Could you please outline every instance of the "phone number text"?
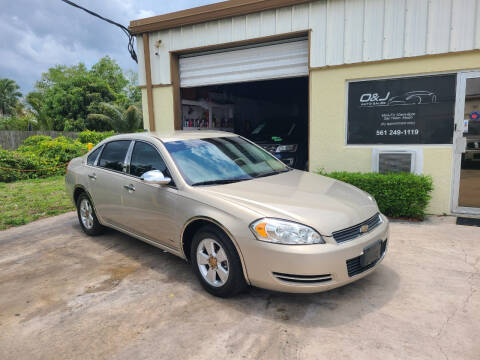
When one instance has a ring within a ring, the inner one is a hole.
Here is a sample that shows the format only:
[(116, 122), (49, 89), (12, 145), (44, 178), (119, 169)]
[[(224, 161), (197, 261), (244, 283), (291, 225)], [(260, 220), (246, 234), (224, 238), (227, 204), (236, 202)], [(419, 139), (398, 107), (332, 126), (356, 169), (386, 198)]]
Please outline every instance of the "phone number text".
[(419, 129), (402, 129), (404, 130), (396, 129), (390, 129), (388, 130), (376, 130), (376, 136), (410, 136), (419, 135)]

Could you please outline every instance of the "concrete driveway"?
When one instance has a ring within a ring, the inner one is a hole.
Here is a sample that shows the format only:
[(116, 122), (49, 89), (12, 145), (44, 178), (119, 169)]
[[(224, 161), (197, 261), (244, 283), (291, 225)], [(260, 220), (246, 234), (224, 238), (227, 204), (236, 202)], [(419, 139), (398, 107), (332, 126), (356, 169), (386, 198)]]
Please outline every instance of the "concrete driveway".
[(289, 295), (253, 289), (233, 299), (218, 299), (204, 293), (186, 262), (156, 248), (114, 231), (98, 238), (89, 238), (83, 234), (72, 212), (0, 233), (0, 359), (9, 359), (221, 359), (225, 358), (260, 359), (480, 359), (480, 228), (456, 226), (451, 218), (431, 218), (423, 224), (392, 223), (390, 250), (378, 271), (355, 283), (326, 293), (308, 295)]

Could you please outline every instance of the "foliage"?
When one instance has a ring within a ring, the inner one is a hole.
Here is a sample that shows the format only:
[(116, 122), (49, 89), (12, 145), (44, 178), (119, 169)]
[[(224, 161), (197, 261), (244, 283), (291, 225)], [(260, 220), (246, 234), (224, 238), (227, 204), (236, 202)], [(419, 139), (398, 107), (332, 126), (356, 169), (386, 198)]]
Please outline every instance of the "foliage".
[(18, 84), (13, 80), (6, 78), (2, 78), (0, 81), (0, 116), (7, 116), (16, 115), (18, 109), (19, 99), (22, 95), (19, 90), (20, 88)]
[(85, 145), (76, 140), (60, 137), (53, 139), (47, 136), (32, 136), (24, 141), (24, 144), (15, 151), (9, 151), (0, 149), (0, 182), (10, 182), (23, 179), (30, 179), (51, 176), (57, 174), (64, 174), (66, 165), (70, 160), (86, 153), (87, 149)]
[(38, 124), (33, 114), (27, 112), (23, 115), (17, 115), (5, 117), (0, 117), (0, 130), (17, 130), (21, 131), (36, 130), (38, 129)]
[(142, 99), (141, 90), (138, 86), (138, 73), (131, 70), (126, 71), (126, 76), (129, 81), (129, 82), (126, 88), (127, 97), (130, 104), (133, 104), (139, 108), (141, 108), (141, 101)]
[(49, 172), (48, 168), (55, 166), (54, 162), (50, 160), (41, 158), (31, 153), (22, 153), (15, 151), (11, 151), (0, 149), (0, 182), (11, 182), (24, 179), (28, 179), (48, 176), (52, 172)]
[[(69, 129), (76, 128), (76, 130), (83, 130), (85, 125), (80, 129), (78, 125), (91, 112), (97, 110), (97, 104), (104, 101), (115, 101), (116, 95), (105, 81), (88, 73), (83, 71), (85, 69), (81, 68), (78, 72), (68, 76), (61, 78), (43, 91), (27, 97), (27, 102), (32, 96), (41, 99), (41, 110), (44, 115), (48, 117), (53, 130), (61, 131), (65, 130), (65, 125), (67, 118), (69, 122)], [(55, 76), (51, 76), (53, 79), (59, 77), (59, 73), (55, 72)]]
[(74, 210), (73, 206), (64, 189), (65, 185), (63, 176), (57, 176), (44, 179), (39, 179), (15, 182), (10, 184), (0, 183), (0, 230), (13, 226), (22, 225), (40, 218), (57, 215), (63, 213)]
[[(67, 162), (76, 157), (83, 155), (86, 151), (85, 145), (75, 140), (61, 136), (54, 139), (47, 136), (40, 136), (42, 139), (38, 141), (35, 140), (25, 143), (17, 149), (17, 152), (24, 153), (31, 153), (42, 158), (52, 160), (59, 164)], [(32, 136), (35, 138), (38, 136)]]
[(115, 135), (114, 131), (103, 132), (99, 132), (87, 130), (84, 131), (78, 134), (78, 141), (79, 141), (84, 144), (92, 143), (94, 145), (109, 137)]
[(102, 79), (109, 85), (116, 94), (120, 94), (125, 88), (128, 85), (129, 81), (124, 75), (121, 69), (115, 61), (108, 56), (104, 56), (106, 57), (101, 58), (97, 63), (93, 65), (90, 71), (90, 74)]
[(140, 125), (140, 115), (138, 109), (133, 105), (129, 106), (124, 112), (120, 106), (107, 103), (102, 103), (99, 105), (100, 113), (88, 114), (88, 124), (93, 123), (98, 121), (102, 121), (109, 124), (116, 132), (124, 133), (129, 132), (134, 132), (138, 130)]
[(431, 192), (433, 189), (433, 183), (431, 177), (422, 175), (418, 175), (407, 173), (391, 173), (387, 174), (373, 173), (362, 173), (334, 172), (327, 174), (319, 173), (353, 185), (365, 191), (373, 196), (376, 200), (381, 212), (388, 216), (397, 218), (401, 217), (419, 219), (423, 219), (425, 215), (425, 211), (431, 197)]
[(41, 143), (52, 140), (53, 139), (49, 136), (43, 135), (33, 135), (35, 136), (31, 136), (24, 140), (22, 145), (31, 147), (33, 146), (37, 146)]
[(41, 129), (63, 131), (81, 131), (87, 129), (101, 131), (113, 130), (112, 124), (105, 119), (99, 118), (95, 121), (87, 121), (87, 115), (93, 113), (97, 114), (101, 113), (100, 103), (115, 104), (125, 109), (139, 98), (137, 89), (133, 90), (131, 81), (136, 81), (134, 76), (126, 77), (117, 63), (107, 56), (101, 59), (89, 69), (82, 63), (69, 67), (61, 65), (51, 68), (43, 74), (41, 80), (36, 83), (35, 90), (27, 95), (26, 100), (36, 118)]
[(35, 119), (37, 123), (37, 127), (44, 130), (48, 130), (53, 129), (53, 122), (51, 118), (47, 115), (46, 108), (44, 107), (42, 102), (43, 100), (42, 94), (38, 92), (30, 92), (26, 97), (26, 101), (30, 108), (30, 112)]

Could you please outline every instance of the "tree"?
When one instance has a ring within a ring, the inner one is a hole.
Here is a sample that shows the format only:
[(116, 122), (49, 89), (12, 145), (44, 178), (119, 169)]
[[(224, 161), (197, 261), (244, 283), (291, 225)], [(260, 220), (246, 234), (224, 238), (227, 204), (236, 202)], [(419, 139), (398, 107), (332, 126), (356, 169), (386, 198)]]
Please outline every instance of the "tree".
[(128, 83), (126, 88), (126, 92), (129, 103), (134, 105), (140, 108), (141, 107), (141, 103), (142, 97), (140, 88), (138, 86), (138, 73), (133, 71), (134, 70), (128, 70), (125, 74), (128, 80)]
[(129, 81), (124, 75), (122, 70), (118, 64), (112, 59), (108, 56), (104, 56), (106, 57), (101, 58), (97, 63), (93, 65), (90, 71), (90, 74), (102, 79), (109, 85), (116, 94), (121, 94), (124, 89), (128, 85)]
[[(35, 90), (27, 95), (27, 102), (38, 121), (39, 126), (43, 129), (58, 130), (80, 131), (85, 129), (101, 131), (108, 131), (113, 129), (113, 123), (101, 117), (87, 119), (89, 114), (103, 114), (104, 110), (103, 102), (117, 105), (122, 113), (132, 105), (138, 105), (141, 100), (141, 93), (136, 87), (136, 73), (130, 73), (124, 74), (118, 64), (108, 56), (106, 56), (93, 65), (90, 70), (82, 63), (72, 66), (58, 65), (49, 69), (35, 85)], [(141, 113), (137, 111), (137, 116), (141, 118)]]
[(19, 90), (20, 88), (18, 84), (13, 80), (6, 78), (2, 78), (0, 81), (0, 116), (6, 116), (16, 115), (18, 106), (20, 102), (19, 100), (23, 94)]
[(26, 102), (30, 108), (30, 112), (35, 118), (39, 128), (42, 130), (49, 130), (53, 129), (53, 122), (51, 118), (46, 114), (46, 110), (42, 102), (43, 100), (41, 92), (30, 92), (26, 97)]
[(140, 114), (138, 110), (134, 105), (130, 105), (127, 110), (123, 110), (121, 106), (107, 103), (100, 103), (100, 113), (89, 114), (87, 120), (87, 124), (94, 122), (99, 122), (109, 124), (113, 130), (120, 133), (133, 132), (138, 131), (140, 124)]

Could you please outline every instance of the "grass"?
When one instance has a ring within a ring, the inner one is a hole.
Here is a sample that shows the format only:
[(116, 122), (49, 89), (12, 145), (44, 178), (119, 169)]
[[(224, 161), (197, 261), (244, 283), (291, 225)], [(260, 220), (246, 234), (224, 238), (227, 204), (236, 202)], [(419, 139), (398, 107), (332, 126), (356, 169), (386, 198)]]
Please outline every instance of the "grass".
[(56, 176), (48, 178), (18, 181), (13, 183), (0, 183), (0, 231), (13, 226), (17, 226), (25, 224), (41, 218), (57, 215), (74, 210), (73, 206), (65, 191), (64, 176)]

